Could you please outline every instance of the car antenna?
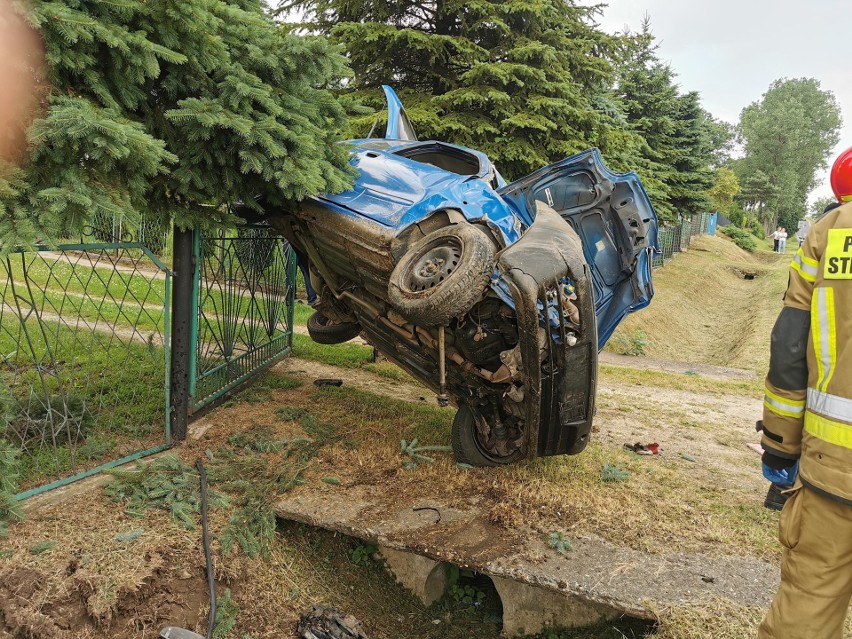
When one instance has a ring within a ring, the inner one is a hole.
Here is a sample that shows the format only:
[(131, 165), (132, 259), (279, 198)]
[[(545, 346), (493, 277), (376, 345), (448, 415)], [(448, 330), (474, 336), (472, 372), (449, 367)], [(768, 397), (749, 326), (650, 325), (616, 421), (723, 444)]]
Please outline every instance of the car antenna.
[(379, 117), (378, 114), (367, 136), (367, 138), (372, 138), (377, 125), (379, 121)]

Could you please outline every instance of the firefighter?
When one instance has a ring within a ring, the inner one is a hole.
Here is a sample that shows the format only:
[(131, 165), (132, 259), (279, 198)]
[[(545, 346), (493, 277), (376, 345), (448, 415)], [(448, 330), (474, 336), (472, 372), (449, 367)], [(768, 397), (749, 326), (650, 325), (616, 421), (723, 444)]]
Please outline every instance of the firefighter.
[(831, 171), (831, 185), (840, 204), (815, 223), (791, 263), (789, 283), (782, 310), (772, 331), (770, 368), (767, 376), (762, 423), (763, 475), (777, 483), (793, 483), (781, 514), (779, 539), (783, 547), (780, 587), (757, 635), (761, 639), (841, 639), (852, 592), (852, 147), (839, 156)]

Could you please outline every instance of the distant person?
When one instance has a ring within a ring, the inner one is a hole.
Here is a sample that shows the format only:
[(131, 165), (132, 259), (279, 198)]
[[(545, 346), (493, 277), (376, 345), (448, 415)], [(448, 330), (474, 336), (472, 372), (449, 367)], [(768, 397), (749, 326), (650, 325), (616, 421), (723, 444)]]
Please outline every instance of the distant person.
[(772, 235), (774, 243), (773, 252), (779, 252), (779, 247), (781, 227), (779, 226)]
[(785, 227), (781, 227), (780, 231), (779, 238), (778, 252), (782, 254), (786, 252), (786, 242), (788, 235)]
[(812, 226), (791, 264), (783, 308), (772, 331), (770, 367), (766, 378), (763, 418), (757, 427), (762, 430), (763, 474), (772, 484), (767, 506), (774, 487), (782, 506), (779, 539), (782, 546), (781, 585), (758, 632), (758, 639), (841, 639), (852, 593), (852, 147), (839, 156), (831, 171), (831, 185), (839, 203)]
[(312, 307), (316, 305), (319, 299), (317, 294), (312, 285), (310, 275), (310, 264), (307, 255), (293, 247), (293, 249), (296, 255), (297, 265), (302, 274), (305, 283), (306, 299), (307, 303)]
[(798, 224), (798, 228), (796, 234), (798, 242), (798, 246), (800, 249), (803, 244), (809, 228), (809, 222), (806, 220), (800, 220)]

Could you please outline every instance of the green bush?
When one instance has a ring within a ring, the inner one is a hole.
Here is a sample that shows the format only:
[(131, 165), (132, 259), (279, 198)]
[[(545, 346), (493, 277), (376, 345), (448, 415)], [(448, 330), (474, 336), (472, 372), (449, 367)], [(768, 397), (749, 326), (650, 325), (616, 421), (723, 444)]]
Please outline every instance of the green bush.
[(624, 355), (637, 356), (645, 355), (645, 348), (653, 344), (643, 329), (636, 329), (628, 335), (621, 333), (616, 333), (610, 341), (611, 350), (618, 354)]
[(749, 229), (752, 234), (758, 238), (765, 237), (765, 230), (762, 223), (755, 219), (751, 223)]
[(757, 247), (757, 240), (749, 231), (732, 226), (723, 227), (722, 232), (729, 237), (736, 245), (745, 250), (753, 253)]

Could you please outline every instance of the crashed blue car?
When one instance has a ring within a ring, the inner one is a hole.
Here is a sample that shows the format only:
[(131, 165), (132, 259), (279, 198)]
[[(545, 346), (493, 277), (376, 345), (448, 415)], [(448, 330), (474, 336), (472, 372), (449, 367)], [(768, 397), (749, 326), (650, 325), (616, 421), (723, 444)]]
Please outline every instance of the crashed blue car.
[(388, 124), (384, 137), (351, 140), (351, 163), (358, 171), (352, 191), (309, 198), (294, 210), (267, 211), (268, 218), (310, 262), (310, 278), (321, 299), (307, 326), (312, 339), (321, 343), (339, 343), (359, 335), (436, 393), (440, 404), (458, 406), (451, 439), (457, 460), (474, 465), (497, 465), (537, 456), (580, 453), (588, 443), (594, 415), (598, 353), (626, 314), (647, 306), (652, 298), (651, 262), (657, 234), (657, 217), (637, 175), (609, 172), (596, 149), (577, 154), (508, 185), (483, 152), (438, 141), (418, 141), (398, 97), (387, 86)]

